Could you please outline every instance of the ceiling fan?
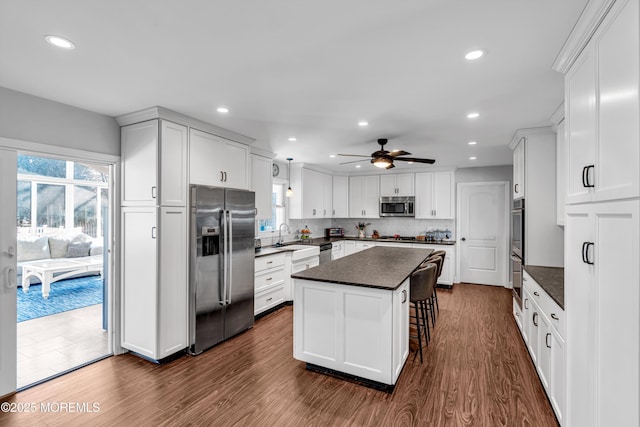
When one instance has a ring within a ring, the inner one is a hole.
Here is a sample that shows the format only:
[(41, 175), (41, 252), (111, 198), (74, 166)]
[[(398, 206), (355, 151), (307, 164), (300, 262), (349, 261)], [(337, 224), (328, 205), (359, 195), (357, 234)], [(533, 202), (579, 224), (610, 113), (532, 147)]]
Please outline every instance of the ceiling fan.
[[(336, 154), (339, 156), (362, 157), (371, 158), (370, 162), (377, 167), (384, 169), (390, 169), (394, 167), (394, 160), (404, 161), (414, 163), (426, 163), (431, 164), (435, 163), (435, 159), (430, 159), (410, 157), (401, 157), (404, 156), (411, 155), (411, 153), (401, 150), (388, 151), (384, 149), (385, 143), (386, 145), (389, 139), (383, 138), (376, 140), (380, 146), (380, 150), (374, 152), (369, 156), (364, 155), (346, 154)], [(340, 163), (345, 164), (354, 163), (364, 161), (364, 159), (355, 161)]]

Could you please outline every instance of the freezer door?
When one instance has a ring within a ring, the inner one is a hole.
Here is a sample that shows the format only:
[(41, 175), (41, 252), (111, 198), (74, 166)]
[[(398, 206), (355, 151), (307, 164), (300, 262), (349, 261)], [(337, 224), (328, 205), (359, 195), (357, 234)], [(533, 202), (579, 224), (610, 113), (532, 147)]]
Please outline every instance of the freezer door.
[(190, 320), (190, 353), (197, 354), (223, 340), (224, 335), (223, 265), (224, 261), (223, 252), (221, 220), (224, 212), (224, 189), (192, 185), (190, 189), (191, 220), (190, 225)]
[(227, 235), (229, 256), (227, 263), (227, 277), (225, 331), (225, 338), (235, 335), (253, 326), (254, 320), (254, 263), (255, 253), (254, 246), (255, 224), (255, 194), (249, 191), (237, 190), (227, 190), (225, 199), (228, 218)]

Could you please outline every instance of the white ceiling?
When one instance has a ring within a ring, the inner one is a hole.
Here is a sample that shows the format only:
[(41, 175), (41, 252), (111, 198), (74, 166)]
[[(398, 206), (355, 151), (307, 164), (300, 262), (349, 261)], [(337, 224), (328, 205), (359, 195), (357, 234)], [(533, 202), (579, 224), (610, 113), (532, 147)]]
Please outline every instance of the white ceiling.
[[(507, 146), (517, 129), (550, 125), (549, 117), (563, 100), (563, 77), (550, 68), (587, 0), (331, 0), (315, 1), (127, 0), (82, 1), (64, 0), (0, 0), (0, 86), (112, 116), (159, 105), (257, 139), (256, 146), (275, 152), (280, 160), (289, 157), (337, 171), (354, 171), (354, 165), (338, 165), (353, 158), (328, 158), (333, 153), (369, 154), (377, 149), (376, 138), (389, 137), (388, 149), (405, 149), (415, 156), (437, 158), (436, 166), (481, 166), (511, 164), (511, 153)], [(65, 51), (49, 46), (43, 38), (48, 34), (64, 36), (76, 43), (76, 50)], [(463, 54), (475, 48), (487, 49), (489, 54), (477, 61), (466, 61)], [(223, 116), (215, 111), (218, 106), (228, 106), (231, 112)], [(469, 120), (465, 115), (473, 110), (481, 113), (479, 119)], [(371, 124), (365, 129), (356, 124), (363, 118)], [(475, 148), (467, 145), (469, 140), (479, 141)], [(375, 168), (364, 162), (362, 170)]]

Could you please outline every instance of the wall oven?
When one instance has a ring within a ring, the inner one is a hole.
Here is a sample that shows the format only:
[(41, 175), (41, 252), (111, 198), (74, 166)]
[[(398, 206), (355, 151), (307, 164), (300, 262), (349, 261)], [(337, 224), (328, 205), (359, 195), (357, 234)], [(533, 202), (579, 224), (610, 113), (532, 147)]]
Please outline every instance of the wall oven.
[(408, 196), (406, 197), (380, 197), (379, 212), (379, 216), (383, 217), (392, 216), (414, 217), (415, 215), (414, 211), (415, 197), (413, 196)]
[(513, 294), (522, 309), (522, 266), (525, 260), (524, 256), (525, 222), (525, 203), (524, 199), (518, 199), (513, 202), (512, 216), (511, 247), (512, 278)]

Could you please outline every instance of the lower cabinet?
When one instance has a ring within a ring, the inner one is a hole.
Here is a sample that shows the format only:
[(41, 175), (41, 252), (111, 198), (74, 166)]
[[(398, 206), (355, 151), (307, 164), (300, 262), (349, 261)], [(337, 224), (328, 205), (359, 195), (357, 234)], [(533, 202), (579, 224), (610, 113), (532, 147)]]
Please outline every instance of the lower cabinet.
[(352, 254), (356, 252), (356, 243), (357, 242), (348, 240), (343, 242), (344, 244), (344, 256), (347, 256)]
[(336, 242), (332, 242), (332, 245), (331, 260), (335, 260), (344, 257), (345, 255), (344, 241), (340, 241)]
[(254, 315), (257, 315), (284, 302), (287, 297), (287, 286), (290, 280), (285, 270), (286, 258), (285, 252), (266, 256), (255, 258), (255, 284)]
[(121, 211), (121, 254), (122, 258), (121, 279), (122, 311), (122, 347), (153, 360), (159, 360), (171, 355), (187, 347), (188, 316), (187, 221), (185, 207), (123, 207)]
[[(524, 270), (523, 301), (521, 332), (542, 384), (548, 396), (559, 423), (563, 425), (566, 403), (566, 347), (564, 335), (565, 327), (565, 321), (564, 312), (538, 284)], [(520, 321), (516, 315), (516, 322)]]

